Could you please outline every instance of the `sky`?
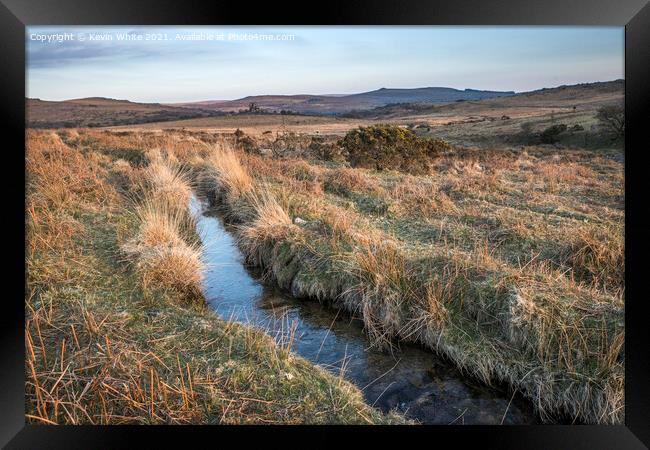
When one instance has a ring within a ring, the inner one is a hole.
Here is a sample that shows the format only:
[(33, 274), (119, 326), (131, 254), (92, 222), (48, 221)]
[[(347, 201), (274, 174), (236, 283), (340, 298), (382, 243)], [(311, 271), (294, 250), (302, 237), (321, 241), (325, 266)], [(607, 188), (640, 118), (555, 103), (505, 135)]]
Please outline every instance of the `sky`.
[(26, 34), (27, 64), (27, 97), (48, 100), (59, 100), (88, 97), (107, 97), (142, 102), (182, 102), (235, 99), (251, 95), (278, 94), (350, 94), (383, 88), (410, 88), (435, 86), (523, 92), (547, 87), (624, 78), (624, 27), (470, 27), (416, 26), (278, 27), (260, 26), (238, 27), (58, 27), (28, 27)]

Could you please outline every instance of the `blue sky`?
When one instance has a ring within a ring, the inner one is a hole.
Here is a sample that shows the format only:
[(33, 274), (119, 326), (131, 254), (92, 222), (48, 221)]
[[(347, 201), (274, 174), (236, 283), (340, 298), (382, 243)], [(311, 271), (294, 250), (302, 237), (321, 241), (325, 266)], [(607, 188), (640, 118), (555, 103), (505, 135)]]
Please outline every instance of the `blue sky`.
[[(173, 102), (239, 98), (249, 95), (274, 94), (340, 94), (362, 92), (385, 87), (404, 88), (434, 86), (498, 90), (524, 91), (567, 84), (618, 79), (624, 76), (624, 27), (267, 27), (60, 27), (29, 27), (26, 34), (27, 54), (27, 97), (54, 100), (98, 96), (145, 102)], [(279, 36), (281, 40), (250, 40), (257, 34)], [(143, 36), (141, 41), (118, 40), (127, 33), (131, 36)], [(166, 40), (144, 40), (148, 35), (162, 34)], [(90, 40), (99, 36), (110, 36), (113, 40)]]

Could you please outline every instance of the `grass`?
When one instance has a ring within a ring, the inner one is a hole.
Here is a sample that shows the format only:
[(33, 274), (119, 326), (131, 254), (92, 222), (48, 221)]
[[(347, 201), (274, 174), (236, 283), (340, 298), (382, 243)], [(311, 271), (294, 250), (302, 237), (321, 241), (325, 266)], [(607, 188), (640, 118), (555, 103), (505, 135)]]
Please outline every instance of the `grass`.
[[(624, 270), (622, 165), (592, 152), (552, 150), (532, 147), (519, 151), (457, 149), (436, 159), (431, 174), (416, 176), (389, 171), (374, 172), (316, 163), (308, 170), (304, 162), (240, 155), (238, 174), (246, 170), (247, 191), (278, 199), (285, 205), (279, 222), (276, 207), (268, 210), (252, 207), (251, 194), (233, 199), (222, 195), (218, 200), (232, 215), (248, 208), (256, 212), (239, 217), (243, 247), (251, 260), (266, 269), (267, 275), (296, 295), (338, 303), (362, 317), (372, 343), (389, 347), (393, 339), (414, 340), (449, 357), (462, 369), (487, 383), (504, 381), (531, 399), (543, 420), (597, 423), (621, 423), (623, 419)], [(301, 188), (308, 173), (310, 182), (323, 184), (321, 196)], [(229, 181), (217, 175), (215, 190), (229, 193)], [(302, 220), (290, 227), (288, 217)], [(228, 164), (232, 167), (236, 161), (229, 155)], [(253, 234), (255, 245), (246, 245)]]
[[(276, 342), (261, 331), (218, 319), (201, 301), (187, 301), (183, 287), (197, 287), (201, 270), (192, 237), (187, 231), (188, 215), (180, 210), (188, 185), (174, 166), (177, 155), (201, 153), (204, 146), (188, 141), (176, 142), (174, 156), (147, 154), (149, 165), (131, 164), (124, 157), (129, 148), (140, 153), (170, 142), (166, 137), (116, 136), (82, 130), (66, 135), (67, 144), (57, 133), (30, 130), (27, 134), (27, 286), (25, 324), (26, 375), (26, 421), (45, 424), (193, 424), (266, 423), (339, 423), (350, 424), (403, 423), (401, 416), (383, 414), (365, 404), (358, 388), (291, 353), (289, 341)], [(120, 149), (114, 155), (108, 148)]]
[(189, 181), (187, 174), (179, 167), (175, 165), (171, 155), (163, 157), (159, 151), (148, 151), (149, 164), (144, 171), (145, 183), (145, 189), (149, 191), (152, 197), (164, 202), (171, 208), (178, 211), (183, 211), (187, 209), (187, 203), (192, 190)]
[(188, 210), (188, 204), (192, 190), (186, 175), (181, 169), (174, 167), (174, 156), (170, 155), (162, 156), (159, 151), (150, 151), (148, 156), (149, 164), (143, 172), (145, 186), (140, 194), (141, 199), (136, 207), (136, 213), (139, 224), (138, 234), (121, 248), (136, 261), (136, 271), (141, 274), (143, 286), (147, 290), (149, 286), (155, 285), (159, 288), (172, 290), (177, 296), (184, 297), (201, 298), (201, 288), (203, 265), (201, 261), (201, 250), (194, 236), (195, 224)]
[[(29, 198), (31, 265), (50, 252), (77, 248), (63, 243), (112, 223), (116, 229), (101, 236), (116, 236), (111, 248), (120, 255), (125, 243), (150, 240), (191, 243), (192, 239), (166, 214), (148, 238), (144, 219), (146, 209), (125, 201), (134, 187), (139, 196), (154, 189), (152, 183), (137, 187), (147, 168), (130, 162), (129, 151), (160, 148), (160, 155), (173, 173), (180, 166), (188, 183), (213, 200), (236, 227), (239, 243), (250, 262), (262, 267), (267, 277), (297, 296), (333, 303), (362, 318), (372, 344), (388, 348), (398, 339), (418, 342), (450, 359), (467, 374), (487, 383), (505, 382), (531, 400), (543, 420), (553, 422), (622, 423), (624, 417), (624, 197), (622, 164), (596, 152), (535, 147), (484, 150), (457, 148), (434, 159), (430, 173), (416, 176), (388, 170), (351, 169), (342, 163), (266, 157), (232, 150), (226, 137), (184, 132), (115, 134), (81, 129), (76, 137), (42, 132), (33, 144), (46, 156), (47, 163), (28, 166), (35, 195)], [(157, 304), (203, 318), (205, 312), (195, 312), (200, 302), (179, 302), (173, 289), (155, 295), (175, 301), (153, 301), (145, 296), (137, 264), (116, 263), (122, 256), (112, 256), (110, 267), (121, 274), (91, 279), (133, 278), (129, 288), (105, 286), (92, 292), (137, 292), (137, 312)], [(56, 254), (58, 263), (41, 264), (35, 272), (45, 286), (79, 286), (82, 282), (49, 282), (70, 276), (81, 257)], [(142, 214), (113, 214), (112, 222), (75, 212), (82, 201), (86, 208), (132, 209)], [(160, 341), (203, 354), (185, 336)], [(170, 313), (170, 327), (156, 337), (175, 335), (174, 326), (186, 330)], [(48, 360), (55, 360), (60, 340), (46, 345)], [(40, 361), (36, 323), (31, 323), (36, 358)], [(330, 415), (322, 421), (345, 422)], [(56, 184), (65, 179), (71, 189)], [(98, 267), (83, 261), (80, 267)], [(112, 303), (98, 302), (105, 309)]]
[(157, 289), (168, 289), (174, 292), (176, 296), (201, 299), (201, 288), (203, 265), (201, 261), (201, 250), (196, 242), (188, 242), (192, 235), (185, 237), (192, 229), (193, 221), (188, 217), (187, 206), (182, 210), (171, 206), (166, 198), (157, 196), (149, 192), (137, 209), (137, 218), (139, 223), (138, 234), (121, 246), (125, 253), (134, 260), (136, 271), (141, 275), (143, 286), (146, 292), (149, 286), (155, 285)]
[(220, 185), (222, 189), (228, 197), (227, 200), (231, 202), (251, 192), (252, 188), (252, 180), (249, 174), (239, 163), (239, 159), (232, 149), (225, 147), (217, 147), (208, 160), (208, 164), (214, 171), (214, 177), (219, 180)]

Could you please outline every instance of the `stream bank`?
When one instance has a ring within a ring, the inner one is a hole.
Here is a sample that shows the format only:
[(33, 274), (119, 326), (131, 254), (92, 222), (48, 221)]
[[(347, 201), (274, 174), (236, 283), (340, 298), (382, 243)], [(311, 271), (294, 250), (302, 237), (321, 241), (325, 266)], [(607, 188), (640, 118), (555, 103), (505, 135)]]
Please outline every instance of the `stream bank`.
[(262, 281), (261, 272), (246, 267), (244, 258), (233, 235), (219, 215), (205, 203), (193, 197), (190, 206), (197, 219), (197, 230), (203, 244), (203, 257), (206, 268), (203, 287), (205, 299), (220, 317), (261, 328), (281, 342), (291, 342), (292, 351), (337, 375), (341, 375), (361, 389), (367, 402), (383, 411), (396, 410), (410, 418), (425, 424), (528, 424), (540, 422), (530, 404), (518, 394), (507, 393), (504, 389), (488, 387), (466, 377), (448, 361), (416, 345), (402, 342), (393, 353), (371, 349), (364, 333), (362, 321), (352, 317), (345, 311), (328, 308), (318, 302), (297, 299)]

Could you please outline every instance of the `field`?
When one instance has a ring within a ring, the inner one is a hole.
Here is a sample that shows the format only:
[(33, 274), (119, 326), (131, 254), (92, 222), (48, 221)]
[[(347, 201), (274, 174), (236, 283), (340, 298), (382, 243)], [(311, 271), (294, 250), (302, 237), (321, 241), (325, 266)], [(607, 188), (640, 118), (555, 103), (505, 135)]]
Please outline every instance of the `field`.
[(26, 379), (26, 421), (45, 424), (330, 423), (404, 423), (399, 416), (381, 414), (364, 403), (359, 389), (292, 354), (290, 337), (277, 342), (260, 331), (218, 319), (204, 304), (200, 294), (201, 265), (188, 211), (189, 177), (155, 149), (170, 141), (126, 139), (99, 132), (30, 130), (27, 134), (27, 202), (26, 215), (27, 291), (25, 317)]
[(328, 301), (362, 317), (370, 340), (380, 346), (391, 346), (394, 339), (413, 340), (447, 356), (466, 371), (487, 383), (503, 380), (532, 400), (543, 419), (619, 424), (623, 416), (623, 380), (624, 192), (622, 163), (592, 152), (528, 148), (518, 151), (476, 151), (455, 149), (435, 159), (431, 174), (417, 176), (393, 171), (361, 169), (310, 159), (275, 160), (248, 154), (223, 153), (216, 161), (217, 185), (212, 195), (241, 227), (242, 244), (252, 263), (265, 267), (270, 277), (297, 296)]
[(147, 123), (142, 125), (116, 126), (117, 131), (144, 129), (150, 130), (181, 129), (219, 133), (231, 133), (239, 128), (249, 136), (262, 137), (279, 132), (312, 135), (328, 135), (341, 136), (352, 129), (377, 123), (389, 123), (414, 129), (419, 135), (441, 137), (456, 145), (487, 148), (495, 146), (517, 146), (539, 144), (534, 136), (550, 126), (561, 124), (567, 125), (568, 130), (560, 135), (557, 143), (564, 146), (601, 149), (609, 147), (620, 147), (620, 142), (613, 145), (609, 139), (600, 136), (595, 115), (599, 107), (623, 103), (624, 83), (620, 81), (560, 87), (518, 94), (513, 96), (441, 103), (401, 103), (333, 116), (315, 116), (268, 114), (242, 114)]
[(86, 98), (58, 102), (35, 99), (26, 99), (27, 123), (29, 127), (38, 128), (79, 127), (98, 127), (191, 118), (218, 115), (218, 112), (206, 110), (199, 107), (195, 108), (184, 108), (148, 103), (137, 103), (128, 101), (102, 98)]
[(239, 129), (251, 136), (262, 137), (275, 137), (278, 132), (288, 132), (309, 135), (343, 135), (348, 131), (361, 125), (372, 124), (370, 120), (351, 119), (323, 116), (282, 115), (276, 114), (243, 114), (215, 117), (210, 117), (132, 125), (109, 127), (116, 131), (128, 131), (145, 130), (153, 132), (161, 132), (165, 130), (181, 130), (204, 131), (212, 133), (232, 133)]
[(446, 358), (472, 379), (524, 395), (544, 422), (618, 424), (624, 421), (624, 153), (620, 137), (612, 136), (597, 116), (599, 109), (622, 102), (622, 82), (611, 82), (558, 88), (499, 98), (435, 104), (395, 104), (335, 117), (288, 114), (234, 114), (96, 128), (27, 130), (27, 214), (28, 294), (26, 305), (27, 411), (29, 421), (49, 423), (399, 423), (407, 421), (395, 412), (383, 413), (365, 404), (360, 389), (291, 353), (291, 337), (276, 342), (261, 331), (217, 318), (203, 300), (201, 250), (187, 202), (192, 193), (209, 201), (230, 225), (249, 264), (263, 269), (265, 280), (306, 301), (316, 300), (361, 319), (370, 345), (394, 352), (401, 341), (415, 342)]

